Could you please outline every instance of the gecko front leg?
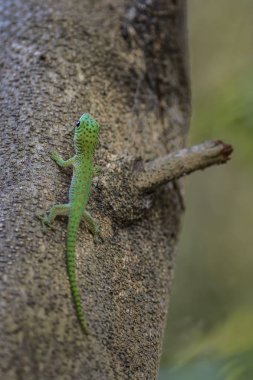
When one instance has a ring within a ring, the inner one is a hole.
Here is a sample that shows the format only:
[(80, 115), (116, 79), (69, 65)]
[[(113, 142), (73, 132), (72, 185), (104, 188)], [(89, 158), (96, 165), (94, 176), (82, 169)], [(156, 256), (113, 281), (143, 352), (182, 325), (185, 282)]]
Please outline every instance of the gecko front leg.
[(74, 165), (76, 157), (77, 156), (74, 156), (67, 160), (65, 160), (56, 152), (52, 152), (50, 155), (50, 157), (61, 167), (65, 167), (63, 168), (70, 166), (70, 165)]
[(97, 176), (101, 174), (102, 170), (102, 169), (99, 165), (95, 165), (93, 171), (94, 176)]

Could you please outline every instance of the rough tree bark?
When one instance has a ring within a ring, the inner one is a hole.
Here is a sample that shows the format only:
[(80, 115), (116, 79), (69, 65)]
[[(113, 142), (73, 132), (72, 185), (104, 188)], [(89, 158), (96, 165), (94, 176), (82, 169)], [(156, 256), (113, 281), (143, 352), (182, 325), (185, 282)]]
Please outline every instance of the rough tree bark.
[[(1, 163), (0, 180), (1, 194), (0, 227), (1, 249), (1, 306), (0, 313), (1, 333), (0, 337), (1, 351), (0, 378), (4, 380), (135, 379), (156, 379), (162, 338), (171, 287), (175, 250), (183, 207), (180, 189), (175, 179), (186, 173), (227, 159), (229, 148), (220, 142), (172, 155), (167, 155), (184, 146), (188, 128), (190, 112), (190, 94), (188, 81), (185, 0), (70, 0), (5, 0), (1, 5), (1, 38), (0, 65), (2, 82), (1, 87)], [(65, 264), (66, 219), (60, 219), (55, 223), (56, 231), (48, 230), (45, 235), (36, 214), (48, 210), (54, 203), (66, 201), (71, 173), (61, 171), (50, 159), (48, 153), (57, 149), (66, 159), (73, 154), (71, 124), (85, 112), (90, 112), (102, 125), (101, 141), (95, 162), (103, 167), (102, 173), (94, 182), (94, 192), (89, 208), (102, 227), (102, 238), (96, 245), (86, 227), (81, 225), (76, 255), (76, 265), (83, 306), (89, 327), (89, 335), (86, 339), (81, 332), (72, 302)], [(206, 153), (209, 149), (214, 162), (208, 161)], [(161, 155), (165, 158), (146, 163)]]

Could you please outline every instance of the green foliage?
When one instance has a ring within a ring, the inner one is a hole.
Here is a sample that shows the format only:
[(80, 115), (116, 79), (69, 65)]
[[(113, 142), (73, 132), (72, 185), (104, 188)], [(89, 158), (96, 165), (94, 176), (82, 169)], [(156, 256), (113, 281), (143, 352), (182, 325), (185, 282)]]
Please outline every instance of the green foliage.
[(208, 138), (216, 136), (227, 139), (232, 140), (236, 149), (237, 157), (245, 163), (252, 160), (253, 154), (253, 89), (252, 85), (253, 81), (253, 76), (251, 72), (242, 73), (236, 77), (230, 77), (225, 80), (220, 82), (218, 86), (203, 97), (197, 100), (193, 121), (193, 132), (196, 137)]
[(253, 177), (252, 165), (253, 153), (253, 60), (252, 39), (253, 31), (252, 22), (253, 2), (249, 0), (221, 0), (217, 3), (211, 0), (191, 0), (189, 4), (190, 24), (190, 46), (192, 73), (193, 107), (193, 115), (190, 133), (191, 139), (197, 142), (207, 139), (220, 139), (232, 144), (235, 151), (230, 163), (222, 168), (213, 168), (201, 173), (191, 176), (187, 183), (186, 200), (187, 209), (182, 237), (179, 248), (173, 295), (170, 309), (160, 376), (159, 380), (253, 380), (253, 315), (252, 302), (253, 282), (252, 273), (253, 265), (252, 246), (253, 206), (252, 199)]
[(177, 363), (181, 363), (190, 361), (203, 355), (208, 354), (208, 356), (213, 356), (220, 359), (239, 355), (244, 352), (248, 352), (253, 350), (253, 309), (238, 309), (226, 320), (192, 344), (189, 345), (186, 349), (181, 351), (177, 358)]
[(224, 360), (214, 359), (202, 359), (196, 360), (187, 364), (183, 366), (179, 366), (173, 369), (169, 370), (162, 370), (159, 377), (159, 380), (248, 380), (252, 379), (253, 375), (253, 367), (252, 363), (253, 355), (253, 351), (248, 352), (244, 352), (235, 356), (232, 356)]
[(253, 309), (247, 310), (238, 310), (226, 321), (215, 328), (203, 337), (188, 346), (185, 351), (181, 350), (175, 359), (175, 365), (170, 369), (164, 369), (160, 375), (159, 380), (213, 380), (249, 380), (253, 378)]

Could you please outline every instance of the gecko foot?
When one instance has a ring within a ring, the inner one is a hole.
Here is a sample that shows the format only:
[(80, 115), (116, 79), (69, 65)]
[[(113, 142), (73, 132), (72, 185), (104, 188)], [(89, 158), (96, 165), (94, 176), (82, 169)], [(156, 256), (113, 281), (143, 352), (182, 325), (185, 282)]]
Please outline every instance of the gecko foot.
[(96, 231), (94, 235), (94, 243), (97, 244), (105, 241), (104, 240), (104, 239), (102, 235), (102, 231), (100, 227), (97, 224), (96, 226)]
[(48, 220), (46, 215), (42, 214), (36, 214), (37, 219), (39, 219), (41, 221), (42, 225), (42, 230), (45, 234), (47, 232), (48, 228), (49, 228), (55, 231), (57, 229), (53, 226), (52, 225)]

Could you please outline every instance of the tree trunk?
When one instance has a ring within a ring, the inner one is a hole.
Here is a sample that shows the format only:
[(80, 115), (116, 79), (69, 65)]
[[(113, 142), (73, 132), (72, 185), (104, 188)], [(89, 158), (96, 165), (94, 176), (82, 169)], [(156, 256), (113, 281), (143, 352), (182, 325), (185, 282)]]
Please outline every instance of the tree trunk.
[[(182, 200), (179, 187), (175, 181), (156, 187), (137, 196), (134, 190), (132, 172), (138, 173), (146, 161), (165, 155), (184, 146), (189, 123), (190, 103), (187, 67), (187, 44), (185, 40), (185, 0), (136, 0), (126, 5), (124, 0), (43, 0), (5, 0), (1, 5), (1, 49), (0, 53), (2, 81), (1, 90), (1, 197), (0, 226), (1, 248), (1, 307), (0, 311), (1, 333), (0, 337), (1, 353), (0, 378), (4, 380), (48, 380), (155, 379), (158, 373), (161, 345), (171, 287), (175, 255), (182, 211)], [(83, 307), (89, 328), (89, 334), (86, 338), (80, 329), (72, 301), (65, 264), (67, 219), (59, 218), (55, 223), (55, 229), (44, 233), (36, 214), (48, 211), (53, 204), (67, 201), (71, 171), (61, 171), (49, 157), (49, 152), (55, 150), (67, 158), (73, 155), (73, 132), (70, 128), (83, 112), (89, 112), (101, 125), (100, 145), (95, 162), (102, 167), (102, 173), (94, 182), (94, 191), (88, 209), (101, 225), (103, 238), (96, 244), (85, 226), (81, 224), (76, 252), (76, 269)]]

